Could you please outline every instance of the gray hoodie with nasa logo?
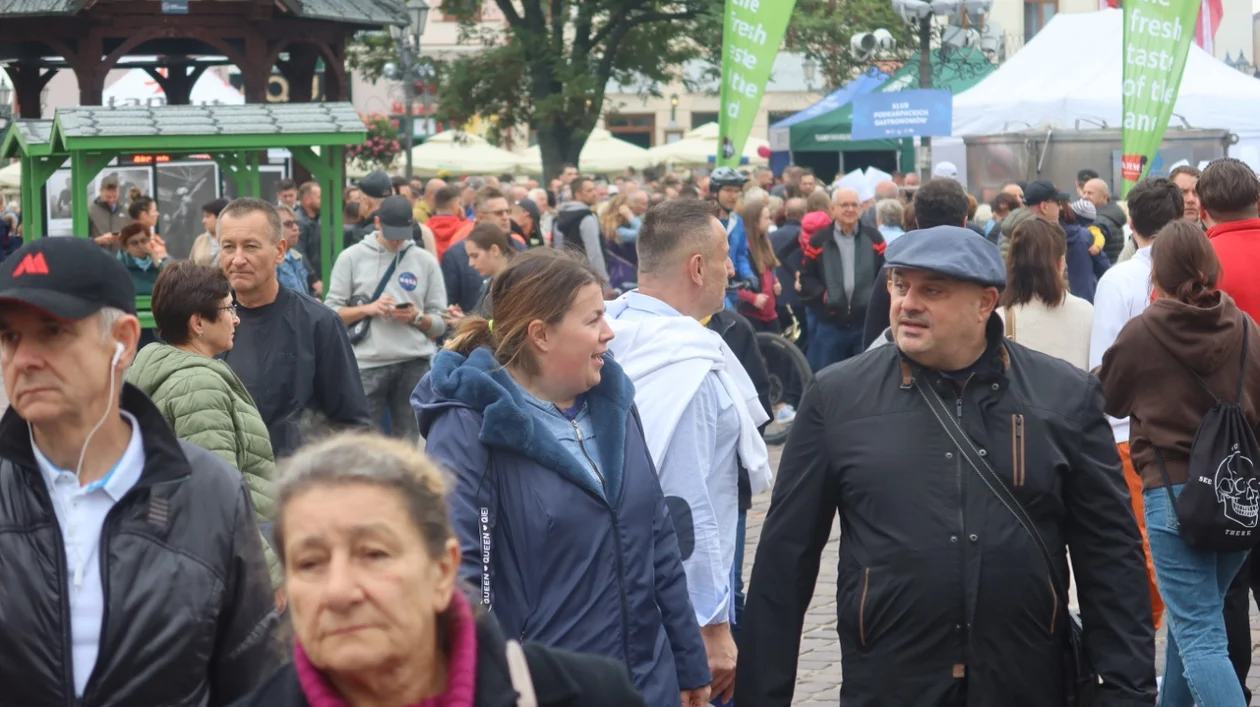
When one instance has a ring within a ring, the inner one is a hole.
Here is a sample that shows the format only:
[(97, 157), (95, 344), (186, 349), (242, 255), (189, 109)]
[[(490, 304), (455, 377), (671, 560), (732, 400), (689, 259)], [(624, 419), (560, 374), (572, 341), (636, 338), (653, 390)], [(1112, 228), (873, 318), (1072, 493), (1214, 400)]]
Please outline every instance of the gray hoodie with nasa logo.
[(334, 265), (326, 303), (332, 309), (339, 310), (357, 296), (366, 301), (371, 299), (381, 279), (396, 258), (398, 263), (382, 293), (382, 297), (391, 296), (400, 304), (413, 303), (420, 316), (429, 315), (432, 324), (427, 332), (422, 332), (415, 323), (407, 323), (385, 318), (373, 318), (368, 337), (353, 347), (359, 367), (364, 370), (421, 358), (431, 358), (436, 352), (435, 339), (442, 335), (446, 328), (441, 316), (447, 306), (446, 293), (439, 263), (433, 254), (409, 241), (404, 251), (394, 252), (383, 247), (374, 232), (361, 241), (343, 251)]

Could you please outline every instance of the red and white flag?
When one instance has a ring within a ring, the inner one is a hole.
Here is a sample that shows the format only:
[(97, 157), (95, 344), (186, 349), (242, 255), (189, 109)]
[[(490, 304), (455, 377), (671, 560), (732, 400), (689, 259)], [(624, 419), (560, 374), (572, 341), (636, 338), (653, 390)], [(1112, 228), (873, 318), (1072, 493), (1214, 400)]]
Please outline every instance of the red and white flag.
[(1214, 54), (1214, 38), (1221, 23), (1223, 15), (1223, 9), (1222, 0), (1200, 0), (1200, 9), (1198, 17), (1195, 40), (1198, 45), (1210, 54)]

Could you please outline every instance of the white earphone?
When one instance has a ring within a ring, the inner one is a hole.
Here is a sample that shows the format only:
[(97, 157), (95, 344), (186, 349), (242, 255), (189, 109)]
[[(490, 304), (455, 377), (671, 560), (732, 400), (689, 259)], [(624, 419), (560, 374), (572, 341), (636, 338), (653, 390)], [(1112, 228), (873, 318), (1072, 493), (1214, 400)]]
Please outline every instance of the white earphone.
[(125, 345), (121, 342), (116, 342), (116, 350), (111, 363), (111, 368), (116, 367), (125, 351)]

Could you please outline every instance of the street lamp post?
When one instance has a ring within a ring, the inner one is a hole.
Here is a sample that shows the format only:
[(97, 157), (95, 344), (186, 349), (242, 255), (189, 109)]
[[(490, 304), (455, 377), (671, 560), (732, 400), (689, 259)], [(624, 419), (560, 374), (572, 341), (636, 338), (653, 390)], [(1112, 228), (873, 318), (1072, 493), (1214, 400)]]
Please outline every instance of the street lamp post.
[(803, 71), (808, 90), (813, 91), (813, 85), (817, 69), (817, 63), (811, 58), (806, 58), (802, 64)]
[(671, 125), (676, 124), (676, 113), (679, 102), (679, 95), (675, 93), (670, 95), (670, 121)]
[[(421, 39), (425, 29), (430, 8), (426, 0), (411, 0), (405, 5), (410, 20), (409, 25), (398, 25), (392, 28), (398, 51), (401, 64), (394, 73), (400, 76), (403, 84), (405, 116), (403, 120), (405, 160), (405, 174), (408, 179), (412, 178), (413, 168), (412, 150), (414, 145), (414, 110), (416, 82), (419, 78)], [(425, 96), (427, 102), (427, 88)]]

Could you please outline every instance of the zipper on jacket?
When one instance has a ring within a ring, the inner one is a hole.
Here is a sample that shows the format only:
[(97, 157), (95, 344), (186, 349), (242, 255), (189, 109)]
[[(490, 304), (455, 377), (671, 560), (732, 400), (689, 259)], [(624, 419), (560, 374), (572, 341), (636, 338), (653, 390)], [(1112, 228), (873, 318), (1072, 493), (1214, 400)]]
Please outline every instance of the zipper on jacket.
[(1013, 485), (1017, 487), (1023, 486), (1025, 481), (1025, 452), (1024, 429), (1024, 417), (1021, 413), (1012, 414), (1012, 438), (1013, 442), (1012, 453)]
[(1057, 594), (1052, 582), (1048, 581), (1053, 602), (1051, 620), (1050, 619), (1049, 630), (1050, 634), (1053, 638), (1054, 635), (1057, 616), (1058, 603)]
[[(962, 451), (960, 447), (956, 453), (957, 484), (959, 497), (958, 506), (959, 537), (958, 541), (959, 551), (959, 566), (961, 581), (959, 626), (967, 626), (967, 606), (966, 595), (967, 576), (966, 505), (965, 481)], [(957, 394), (956, 403), (956, 416), (960, 427), (962, 427), (963, 409), (963, 396), (972, 376), (969, 376), (963, 383)], [(963, 636), (958, 639), (963, 643)]]
[[(71, 619), (69, 592), (71, 591), (69, 572), (67, 568), (68, 558), (64, 544), (65, 540), (61, 525), (56, 516), (55, 503), (46, 484), (41, 481), (36, 484), (42, 492), (48, 501), (56, 536), (56, 552), (59, 605), (62, 623), (63, 645), (61, 670), (63, 687), (67, 692), (67, 707), (75, 707), (81, 703), (75, 694), (74, 686)], [(34, 473), (43, 474), (36, 468)]]
[(628, 670), (632, 670), (631, 652), (628, 637), (629, 630), (628, 615), (628, 608), (626, 604), (625, 572), (619, 522), (616, 511), (609, 505), (609, 509), (613, 528), (619, 592), (619, 603), (622, 628), (622, 641), (624, 661)]
[(576, 419), (569, 420), (574, 428), (578, 443), (583, 455), (600, 481), (600, 485), (606, 490), (606, 480), (599, 470), (597, 465), (590, 456), (584, 445), (584, 438), (579, 424)]
[(870, 567), (864, 569), (863, 587), (860, 599), (858, 623), (860, 644), (864, 649), (867, 645), (865, 626), (865, 608), (869, 591), (870, 577)]

